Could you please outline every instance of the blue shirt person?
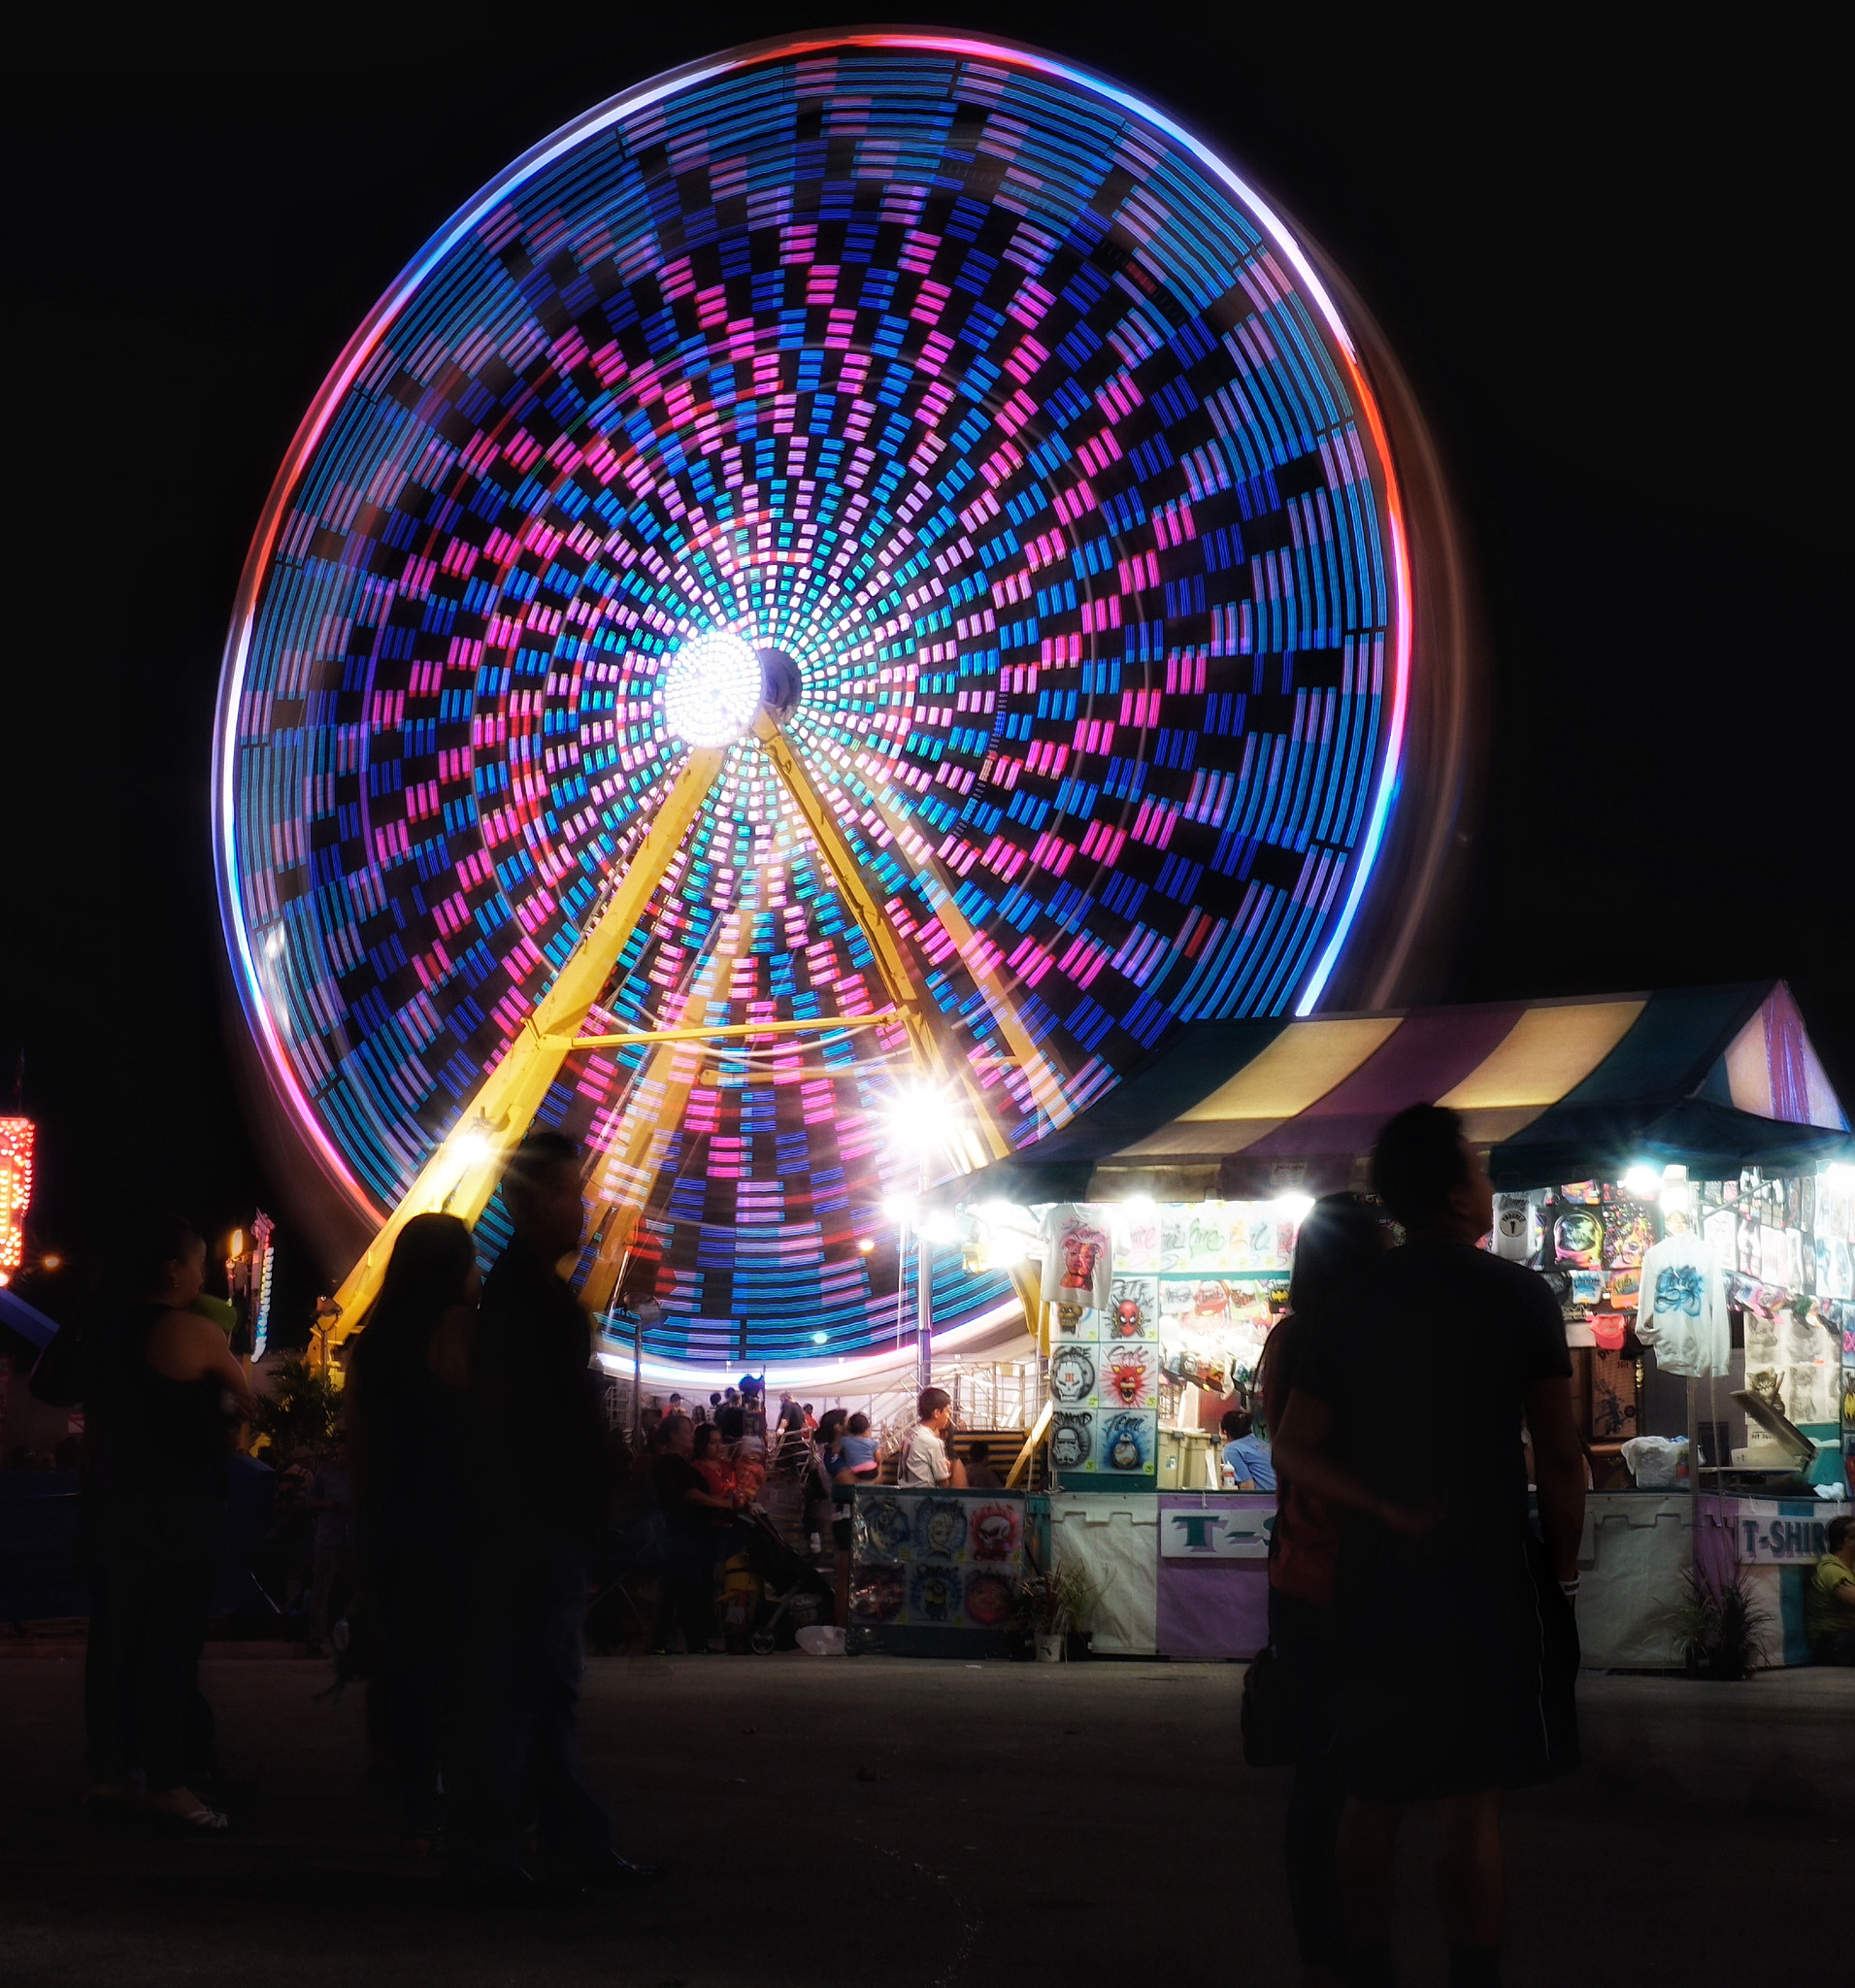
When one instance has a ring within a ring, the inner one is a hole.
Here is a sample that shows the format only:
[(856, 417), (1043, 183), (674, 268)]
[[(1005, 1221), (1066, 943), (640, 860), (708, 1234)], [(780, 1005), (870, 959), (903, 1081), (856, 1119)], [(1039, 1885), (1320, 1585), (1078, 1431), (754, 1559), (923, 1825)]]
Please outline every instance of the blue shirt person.
[(1276, 1491), (1276, 1479), (1269, 1444), (1253, 1436), (1254, 1417), (1246, 1411), (1234, 1409), (1223, 1414), (1221, 1427), (1227, 1440), (1221, 1452), (1224, 1463), (1232, 1470), (1238, 1488), (1268, 1492)]

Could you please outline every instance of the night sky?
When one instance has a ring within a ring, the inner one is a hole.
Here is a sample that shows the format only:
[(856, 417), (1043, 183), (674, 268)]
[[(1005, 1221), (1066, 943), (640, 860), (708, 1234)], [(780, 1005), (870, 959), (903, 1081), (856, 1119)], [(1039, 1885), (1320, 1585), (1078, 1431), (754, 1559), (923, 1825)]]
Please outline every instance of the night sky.
[[(1322, 244), (1378, 317), (1425, 407), (1470, 527), (1483, 593), (1493, 730), (1463, 907), (1422, 995), (1446, 1000), (1627, 990), (1777, 975), (1789, 978), (1841, 1096), (1855, 1099), (1849, 646), (1830, 588), (1842, 368), (1826, 298), (1839, 283), (1827, 200), (1830, 58), (1794, 19), (1706, 39), (1693, 16), (1678, 42), (1559, 11), (1466, 30), (1387, 8), (1365, 17), (1214, 7), (1032, 8), (940, 6), (930, 19), (1019, 36), (1116, 74), (1218, 145)], [(209, 847), (208, 764), (220, 646), (248, 535), (295, 424), (347, 337), (411, 253), (479, 184), (570, 116), (660, 68), (785, 28), (869, 18), (864, 9), (663, 9), (643, 28), (622, 9), (478, 16), (380, 6), (298, 13), (265, 44), (155, 29), (142, 46), (81, 41), (26, 58), (9, 104), (11, 587), (0, 735), (7, 867), (0, 874), (0, 1094), (25, 1048), (25, 1107), (43, 1125), (35, 1244), (85, 1256), (116, 1209), (140, 1196), (184, 1207), (219, 1234), (277, 1197), (247, 1133), (220, 1028), (226, 986)], [(284, 1232), (282, 1312), (302, 1311), (315, 1282), (302, 1246)]]

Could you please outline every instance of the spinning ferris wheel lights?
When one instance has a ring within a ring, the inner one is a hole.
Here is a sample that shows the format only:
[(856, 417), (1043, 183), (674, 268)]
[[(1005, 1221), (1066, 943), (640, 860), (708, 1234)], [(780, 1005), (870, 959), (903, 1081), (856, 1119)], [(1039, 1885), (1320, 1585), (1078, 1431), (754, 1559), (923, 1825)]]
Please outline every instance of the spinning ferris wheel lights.
[[(1375, 868), (1407, 724), (1410, 603), (1398, 477), (1352, 334), (1294, 234), (1231, 168), (1126, 89), (1037, 52), (966, 36), (872, 32), (759, 45), (650, 81), (558, 131), (472, 198), (380, 302), (308, 413), (261, 520), (228, 640), (216, 749), (221, 898), (242, 997), (277, 1100), (374, 1239), (338, 1295), (351, 1327), (411, 1212), (482, 1213), (507, 1152), (539, 1121), (582, 1143), (608, 1268), (640, 1221), (663, 1248), (653, 1357), (810, 1357), (819, 1324), (837, 1354), (888, 1338), (888, 1305), (865, 1247), (884, 1197), (917, 1184), (924, 1137), (957, 1169), (1027, 1147), (1097, 1102), (1182, 1025), (1287, 1012), (1318, 998)], [(986, 1314), (998, 1277), (942, 1267), (948, 1316)], [(903, 1056), (934, 1103), (895, 1125), (892, 1068)]]

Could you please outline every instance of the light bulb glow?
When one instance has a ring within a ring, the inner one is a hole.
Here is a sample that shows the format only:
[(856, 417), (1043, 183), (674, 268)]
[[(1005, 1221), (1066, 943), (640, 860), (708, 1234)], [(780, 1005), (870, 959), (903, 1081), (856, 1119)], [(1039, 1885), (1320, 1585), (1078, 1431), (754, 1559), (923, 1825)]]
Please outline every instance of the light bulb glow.
[(912, 1158), (926, 1158), (944, 1149), (951, 1137), (954, 1107), (936, 1087), (921, 1081), (894, 1092), (883, 1110), (883, 1121), (895, 1149)]
[(10, 1274), (21, 1268), (24, 1252), (24, 1220), (32, 1200), (36, 1126), (26, 1117), (0, 1118), (0, 1272)]
[(1277, 1215), (1298, 1226), (1305, 1221), (1314, 1205), (1314, 1198), (1298, 1192), (1277, 1196), (1272, 1205)]
[(665, 725), (691, 746), (711, 747), (728, 745), (746, 732), (762, 698), (762, 671), (755, 653), (741, 638), (725, 631), (712, 631), (686, 644), (671, 657), (661, 685)]
[(1656, 1198), (1663, 1185), (1663, 1176), (1660, 1170), (1643, 1163), (1633, 1166), (1625, 1174), (1623, 1184), (1631, 1194), (1643, 1199)]

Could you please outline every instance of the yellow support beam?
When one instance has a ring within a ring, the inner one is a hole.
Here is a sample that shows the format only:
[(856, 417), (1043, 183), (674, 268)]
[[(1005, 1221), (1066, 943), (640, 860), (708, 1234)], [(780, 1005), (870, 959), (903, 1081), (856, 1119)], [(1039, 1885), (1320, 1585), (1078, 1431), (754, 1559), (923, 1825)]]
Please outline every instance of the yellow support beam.
[(522, 1140), (659, 881), (685, 839), (726, 761), (726, 748), (694, 748), (665, 797), (614, 892), (497, 1063), (334, 1295), (342, 1315), (340, 1337), (351, 1332), (378, 1292), (399, 1233), (413, 1215), (446, 1210), (473, 1223), (488, 1203), (510, 1151)]
[(1010, 1144), (996, 1120), (968, 1062), (945, 1049), (930, 1005), (916, 985), (900, 942), (863, 878), (861, 867), (840, 827), (836, 812), (770, 712), (762, 710), (753, 730), (811, 833), (843, 898), (868, 941), (890, 1000), (901, 1012), (920, 1068), (945, 1092), (957, 1088), (969, 1104), (980, 1143), (977, 1144), (958, 1128), (954, 1142), (968, 1171), (1011, 1152)]
[(887, 1024), (903, 1019), (901, 1012), (892, 1008), (866, 1014), (816, 1019), (778, 1020), (713, 1027), (693, 1026), (674, 1029), (583, 1036), (573, 1039), (570, 1047), (580, 1049), (747, 1038), (764, 1035), (850, 1031)]
[(1034, 1425), (1005, 1479), (1005, 1489), (1015, 1488), (1027, 1471), (1038, 1444), (1044, 1439), (1051, 1421), (1053, 1410), (1050, 1403), (1045, 1402)]
[(953, 885), (938, 858), (917, 831), (872, 781), (869, 790), (874, 808), (905, 855), (928, 878), (932, 886), (934, 914), (949, 937), (1011, 1051), (1011, 1058), (991, 1061), (1014, 1061), (1031, 1086), (1034, 1101), (1058, 1127), (1072, 1115), (1063, 1099), (1059, 1076), (1031, 1038), (1000, 972), (985, 960), (985, 948), (957, 904)]
[[(700, 1069), (700, 1058), (689, 1054), (690, 1043), (671, 1041), (657, 1047), (645, 1070), (634, 1077), (598, 1176), (605, 1199), (615, 1207), (600, 1254), (580, 1285), (580, 1302), (595, 1315), (607, 1310), (625, 1271), (632, 1238), (646, 1209), (652, 1184), (664, 1147), (686, 1110), (689, 1091)], [(699, 1012), (725, 983), (738, 952), (738, 926), (734, 935), (697, 965), (687, 991), (679, 997), (685, 1014)]]

